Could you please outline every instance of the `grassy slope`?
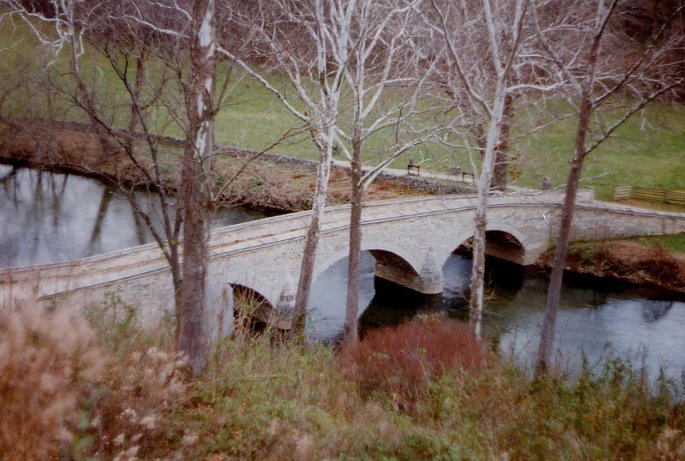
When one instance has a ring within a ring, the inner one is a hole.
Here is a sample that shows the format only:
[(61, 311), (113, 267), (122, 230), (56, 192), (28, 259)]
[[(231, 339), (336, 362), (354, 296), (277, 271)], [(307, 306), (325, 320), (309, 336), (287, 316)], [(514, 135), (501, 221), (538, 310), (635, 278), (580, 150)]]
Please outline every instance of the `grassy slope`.
[[(491, 355), (483, 366), (462, 365), (442, 367), (448, 357), (474, 353), (473, 344), (448, 328), (449, 336), (435, 334), (437, 328), (429, 317), (409, 325), (409, 331), (381, 331), (379, 340), (349, 356), (334, 354), (330, 347), (284, 343), (267, 336), (251, 339), (239, 333), (218, 345), (207, 374), (188, 384), (181, 379), (183, 365), (169, 349), (174, 334), (169, 326), (147, 336), (135, 322), (135, 311), (113, 318), (109, 309), (121, 309), (116, 303), (89, 312), (104, 356), (110, 357), (99, 380), (84, 387), (79, 425), (70, 442), (74, 460), (95, 455), (106, 460), (134, 450), (138, 459), (197, 459), (223, 461), (233, 459), (514, 460), (557, 459), (572, 460), (601, 459), (681, 459), (685, 451), (685, 420), (682, 407), (675, 400), (683, 388), (676, 383), (662, 381), (649, 393), (643, 374), (617, 359), (582, 374), (574, 384), (551, 378), (531, 382), (523, 372)], [(417, 354), (387, 356), (397, 347), (418, 350)], [(40, 434), (29, 435), (39, 441)]]
[[(685, 109), (681, 106), (665, 103), (657, 103), (647, 108), (643, 114), (638, 114), (619, 129), (613, 139), (608, 140), (587, 158), (584, 173), (584, 184), (598, 187), (601, 196), (606, 197), (613, 185), (633, 185), (645, 187), (685, 190)], [(562, 121), (525, 141), (519, 148), (523, 147), (522, 183), (527, 184), (537, 184), (540, 176), (550, 176), (555, 185), (564, 183), (568, 169), (568, 162), (572, 154), (575, 120)]]
[(680, 233), (680, 234), (638, 238), (634, 239), (639, 243), (650, 246), (660, 246), (669, 251), (674, 252), (685, 253), (685, 233)]
[[(681, 107), (659, 102), (644, 112), (646, 122), (638, 115), (617, 132), (616, 137), (603, 145), (587, 159), (584, 184), (598, 187), (600, 197), (607, 198), (613, 185), (626, 185), (685, 190), (685, 110)], [(226, 103), (217, 116), (216, 142), (260, 150), (272, 144), (299, 123), (268, 91), (255, 82), (232, 71)], [(511, 150), (519, 155), (514, 184), (537, 187), (545, 175), (551, 177), (555, 187), (564, 183), (573, 146), (575, 120), (567, 119), (516, 142)], [(10, 27), (4, 22), (0, 42), (3, 48), (9, 43), (14, 47), (0, 51), (0, 73), (5, 83), (27, 81), (26, 77), (42, 66), (46, 58), (39, 53), (36, 41), (23, 29)], [(85, 75), (97, 82), (98, 91), (109, 116), (123, 126), (128, 116), (123, 87), (113, 74), (103, 57), (85, 56), (83, 67)], [(446, 171), (452, 166), (460, 165), (467, 171), (471, 169), (468, 157), (462, 152), (449, 152), (442, 146), (426, 145), (399, 158), (393, 166), (402, 168), (410, 157), (418, 160), (425, 159), (424, 168)], [(2, 106), (3, 114), (48, 116), (49, 112), (46, 98), (37, 83), (31, 83), (32, 88), (19, 90)], [(300, 134), (291, 137), (276, 147), (275, 151), (306, 158), (317, 158), (316, 151), (306, 135)], [(367, 146), (367, 163), (376, 163), (394, 140), (394, 134), (389, 130), (370, 139)], [(160, 133), (181, 137), (182, 131), (169, 115), (165, 107), (156, 107), (156, 124)], [(83, 115), (69, 106), (62, 95), (52, 95), (52, 114), (62, 119), (83, 120)], [(270, 81), (293, 97), (294, 91), (282, 77), (272, 76)], [(53, 77), (64, 82), (65, 54), (57, 62), (58, 69), (53, 73)], [(222, 66), (219, 81), (226, 75), (227, 67)], [(176, 102), (166, 101), (172, 107), (181, 103), (179, 96)], [(25, 60), (27, 55), (34, 59)]]

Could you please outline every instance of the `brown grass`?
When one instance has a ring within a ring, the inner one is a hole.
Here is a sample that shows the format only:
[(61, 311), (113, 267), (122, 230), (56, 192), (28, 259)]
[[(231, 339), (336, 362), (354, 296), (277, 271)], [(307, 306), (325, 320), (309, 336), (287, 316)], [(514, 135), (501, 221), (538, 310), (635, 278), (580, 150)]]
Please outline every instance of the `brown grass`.
[(566, 262), (567, 268), (573, 272), (624, 281), (635, 284), (656, 286), (677, 292), (685, 293), (685, 255), (671, 252), (660, 246), (646, 246), (632, 241), (610, 241), (608, 242), (590, 242), (574, 244), (571, 248)]
[(80, 400), (90, 392), (89, 383), (99, 376), (102, 370), (103, 358), (98, 349), (94, 335), (83, 319), (64, 309), (48, 312), (34, 302), (24, 303), (21, 310), (0, 312), (0, 460), (23, 460), (44, 459), (55, 453), (60, 445), (71, 440), (77, 420)]

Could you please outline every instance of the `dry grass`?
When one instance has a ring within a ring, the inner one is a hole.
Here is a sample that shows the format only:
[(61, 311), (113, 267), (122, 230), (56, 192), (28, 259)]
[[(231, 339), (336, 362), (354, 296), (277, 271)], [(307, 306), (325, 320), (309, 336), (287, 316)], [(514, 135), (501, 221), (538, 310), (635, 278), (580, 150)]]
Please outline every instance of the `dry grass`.
[(27, 460), (44, 459), (57, 453), (58, 449), (71, 440), (78, 420), (80, 401), (91, 392), (89, 385), (102, 373), (104, 358), (100, 353), (93, 333), (82, 318), (65, 309), (58, 309), (48, 313), (34, 302), (27, 302), (17, 311), (0, 311), (0, 459), (13, 460), (23, 459)]
[(155, 446), (165, 430), (160, 420), (176, 405), (176, 401), (186, 393), (186, 361), (176, 353), (163, 351), (155, 347), (151, 347), (142, 352), (135, 352), (127, 357), (120, 356), (107, 370), (106, 377), (98, 386), (98, 397), (92, 401), (92, 411), (94, 415), (90, 432), (97, 441), (97, 445), (90, 448), (96, 456), (112, 456), (116, 460), (134, 459), (140, 450), (149, 450)]
[(86, 309), (86, 316), (102, 347), (110, 357), (99, 380), (92, 384), (94, 391), (92, 396), (86, 403), (91, 422), (80, 435), (91, 443), (80, 443), (83, 449), (82, 456), (91, 455), (120, 461), (136, 459), (139, 451), (146, 451), (155, 446), (164, 429), (162, 418), (174, 408), (178, 400), (187, 390), (187, 366), (184, 357), (173, 351), (173, 325), (169, 322), (157, 329), (154, 334), (141, 328), (138, 321), (136, 309), (123, 303), (114, 295), (108, 295), (104, 304)]
[(685, 451), (685, 407), (682, 402), (683, 389), (663, 380), (651, 391), (644, 373), (616, 360), (607, 362), (605, 370), (585, 373), (573, 384), (552, 377), (532, 382), (521, 371), (493, 355), (488, 356), (464, 327), (432, 318), (372, 333), (357, 347), (338, 354), (326, 347), (275, 340), (268, 330), (260, 335), (237, 334), (217, 345), (209, 370), (193, 383), (185, 379), (185, 362), (170, 349), (172, 333), (163, 328), (151, 333), (140, 329), (133, 309), (112, 299), (102, 307), (88, 312), (95, 334), (80, 320), (58, 310), (48, 314), (33, 305), (0, 316), (0, 460), (85, 459), (193, 459), (204, 460), (263, 459), (267, 460), (370, 459), (579, 460), (596, 459), (681, 460)]
[[(566, 263), (568, 268), (575, 273), (587, 274), (608, 279), (613, 279), (645, 286), (651, 285), (677, 292), (685, 293), (685, 255), (680, 253), (672, 252), (660, 245), (658, 241), (652, 246), (647, 246), (635, 241), (618, 241), (576, 243), (571, 246)], [(546, 255), (546, 261), (550, 261), (551, 255)]]

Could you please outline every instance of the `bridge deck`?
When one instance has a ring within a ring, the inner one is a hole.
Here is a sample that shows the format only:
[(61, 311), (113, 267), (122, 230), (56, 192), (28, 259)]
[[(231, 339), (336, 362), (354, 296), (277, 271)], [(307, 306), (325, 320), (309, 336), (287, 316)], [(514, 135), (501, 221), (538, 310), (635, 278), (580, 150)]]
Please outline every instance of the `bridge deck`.
[[(476, 204), (476, 196), (415, 197), (365, 203), (363, 212), (364, 248), (395, 254), (404, 260), (416, 274), (420, 273), (427, 251), (434, 251), (438, 265), (472, 233), (472, 219)], [(310, 212), (300, 212), (214, 229), (210, 243), (210, 260), (215, 278), (257, 287), (270, 302), (277, 298), (283, 287), (283, 275), (273, 271), (279, 270), (290, 275), (297, 273), (303, 240)], [(66, 262), (0, 270), (0, 306), (7, 305), (13, 297), (49, 297), (57, 294), (98, 287), (107, 289), (136, 280), (137, 285), (150, 287), (152, 283), (166, 283), (167, 263), (156, 244), (148, 244), (114, 252)], [(491, 197), (488, 228), (512, 235), (522, 246), (521, 262), (528, 265), (547, 249), (558, 221), (558, 210), (563, 199), (562, 193), (545, 193)], [(588, 200), (580, 200), (577, 209), (574, 231), (574, 238), (588, 240), (685, 232), (685, 214), (654, 211)], [(326, 209), (322, 229), (322, 247), (317, 261), (319, 273), (335, 260), (345, 256), (348, 235), (349, 206), (336, 206)]]

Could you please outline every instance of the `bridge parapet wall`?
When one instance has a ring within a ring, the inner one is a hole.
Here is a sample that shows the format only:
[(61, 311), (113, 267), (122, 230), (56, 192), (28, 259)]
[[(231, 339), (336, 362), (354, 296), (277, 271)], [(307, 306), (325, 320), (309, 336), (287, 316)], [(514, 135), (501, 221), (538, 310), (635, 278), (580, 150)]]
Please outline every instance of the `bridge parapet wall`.
[[(645, 236), (652, 236), (685, 233), (685, 213), (676, 213), (660, 212), (624, 206), (603, 202), (581, 202), (576, 208), (571, 236), (571, 240), (601, 240)], [(558, 227), (558, 213), (554, 229)]]
[[(427, 198), (423, 197), (367, 203), (363, 213), (363, 249), (379, 255), (377, 274), (424, 293), (440, 292), (442, 282), (440, 270), (451, 253), (472, 235), (476, 197), (446, 196)], [(65, 263), (0, 270), (0, 308), (10, 306), (13, 298), (36, 297), (68, 304), (83, 305), (102, 302), (107, 292), (117, 294), (123, 302), (140, 306), (142, 318), (153, 323), (173, 307), (173, 293), (170, 275), (161, 251), (153, 244)], [(232, 318), (230, 284), (239, 284), (254, 290), (275, 306), (280, 300), (286, 286), (296, 286), (303, 247), (304, 232), (309, 220), (309, 212), (301, 212), (213, 230), (211, 242), (208, 286), (211, 308), (206, 315), (213, 319), (223, 316), (228, 322)], [(521, 264), (532, 264), (550, 246), (557, 224), (562, 197), (559, 193), (522, 196), (500, 196), (491, 198), (488, 229), (512, 236), (517, 245), (492, 247), (491, 251)], [(589, 240), (685, 232), (685, 214), (655, 212), (596, 202), (580, 201), (573, 229), (573, 239)], [(316, 278), (332, 264), (347, 255), (349, 207), (330, 207), (325, 215), (315, 273)]]

